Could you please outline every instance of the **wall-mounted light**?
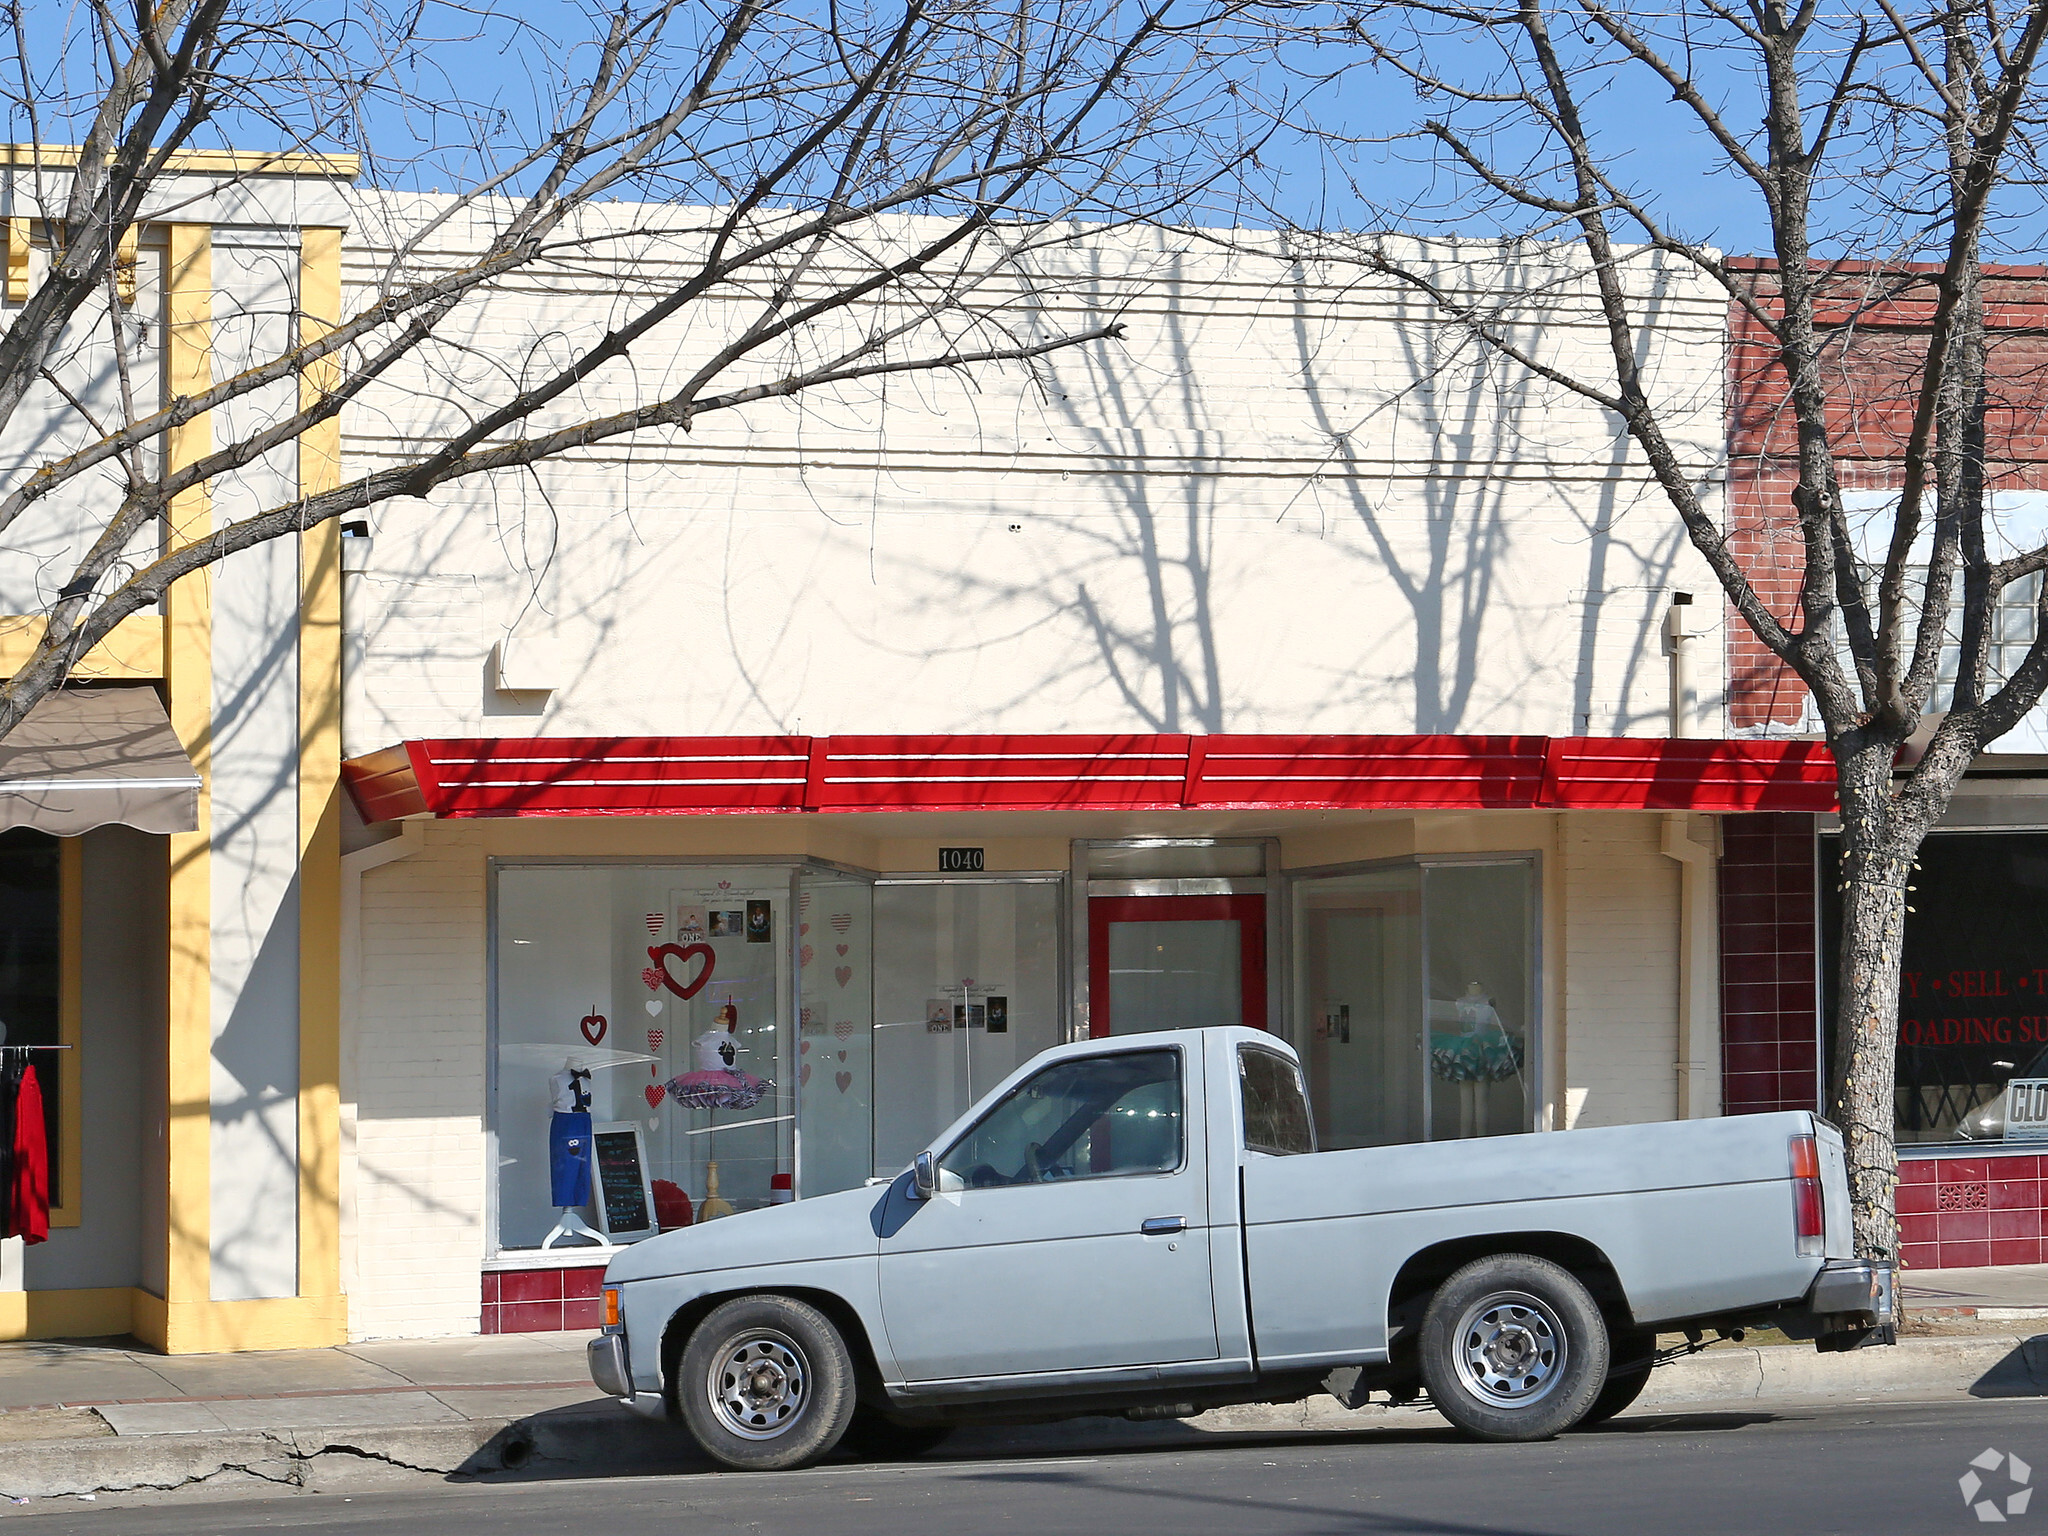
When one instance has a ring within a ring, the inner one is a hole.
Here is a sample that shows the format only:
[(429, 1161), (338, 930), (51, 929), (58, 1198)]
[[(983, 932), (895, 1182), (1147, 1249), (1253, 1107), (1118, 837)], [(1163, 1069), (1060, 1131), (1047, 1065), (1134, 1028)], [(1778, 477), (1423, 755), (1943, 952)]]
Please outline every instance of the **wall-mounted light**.
[(367, 570), (374, 546), (374, 539), (368, 522), (364, 520), (352, 520), (341, 523), (341, 568), (344, 573), (357, 573)]

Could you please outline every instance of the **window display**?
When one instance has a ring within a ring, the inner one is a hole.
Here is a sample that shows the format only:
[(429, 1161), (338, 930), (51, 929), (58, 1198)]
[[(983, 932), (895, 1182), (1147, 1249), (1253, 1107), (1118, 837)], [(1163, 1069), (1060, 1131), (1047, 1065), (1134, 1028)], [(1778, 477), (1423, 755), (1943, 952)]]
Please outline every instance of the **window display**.
[(1062, 984), (1059, 935), (1064, 905), (1059, 881), (992, 880), (883, 882), (874, 889), (875, 976), (873, 1170), (875, 1177), (891, 1177), (985, 1092), (1036, 1053), (1060, 1042)]
[(1516, 1133), (1533, 1128), (1536, 1099), (1531, 1077), (1534, 982), (1534, 866), (1528, 859), (1399, 866), (1295, 881), (1296, 1006), (1304, 1038), (1301, 1047), (1323, 1146), (1341, 1148)]
[[(2048, 833), (1957, 832), (1931, 834), (1919, 850), (1901, 946), (1895, 1130), (1899, 1144), (2026, 1142), (2025, 1150), (2038, 1150), (2041, 1129), (2013, 1110), (2031, 1107), (2032, 1092), (2016, 1101), (2009, 1084), (2048, 1081), (2048, 972), (2035, 963), (2048, 947)], [(1822, 839), (1820, 954), (1828, 999), (1834, 997), (1840, 927), (1838, 884), (1839, 837)], [(1831, 1059), (1834, 1022), (1830, 1005), (1829, 1046)]]
[(518, 865), (501, 867), (497, 874), (494, 1128), (498, 1152), (498, 1239), (502, 1249), (599, 1241), (591, 1227), (591, 1125), (618, 1121), (640, 1126), (657, 1215), (668, 1225), (702, 1221), (771, 1203), (793, 1185), (797, 1091), (794, 952), (789, 941), (792, 882), (788, 868)]
[(801, 1193), (807, 1197), (861, 1186), (872, 1172), (874, 1051), (873, 1046), (873, 888), (865, 880), (808, 874), (800, 880), (798, 900), (800, 983), (797, 1087)]

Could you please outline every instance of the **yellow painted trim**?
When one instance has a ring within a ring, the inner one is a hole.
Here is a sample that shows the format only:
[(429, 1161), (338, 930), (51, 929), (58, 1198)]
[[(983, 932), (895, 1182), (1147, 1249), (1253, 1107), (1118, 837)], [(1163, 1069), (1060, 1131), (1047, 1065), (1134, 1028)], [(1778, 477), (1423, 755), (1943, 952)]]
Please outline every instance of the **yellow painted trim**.
[[(187, 150), (174, 153), (165, 163), (168, 171), (208, 174), (261, 174), (339, 178), (352, 181), (361, 173), (359, 155), (286, 152), (265, 153), (210, 150)], [(80, 150), (75, 146), (36, 146), (29, 143), (0, 144), (0, 167), (67, 169), (77, 165)]]
[[(130, 615), (78, 663), (68, 675), (75, 680), (157, 680), (163, 676), (163, 620), (155, 615)], [(12, 676), (25, 665), (43, 636), (46, 620), (42, 615), (0, 615), (0, 676)]]
[(24, 217), (10, 217), (5, 222), (6, 241), (5, 264), (5, 298), (7, 302), (22, 303), (29, 297), (32, 235), (31, 219)]
[[(341, 976), (340, 720), (342, 669), (340, 542), (338, 524), (331, 519), (300, 534), (299, 693), (299, 942), (299, 1290), (301, 1297), (336, 1297), (340, 1295), (340, 1000)], [(302, 341), (313, 341), (341, 319), (341, 229), (309, 228), (302, 231), (299, 282)], [(299, 441), (299, 493), (307, 498), (341, 484), (340, 426), (337, 418), (310, 429)], [(301, 404), (311, 404), (339, 380), (334, 360), (322, 360), (300, 382)]]
[(62, 1203), (53, 1203), (47, 1215), (51, 1228), (79, 1226), (82, 1212), (82, 1080), (85, 1061), (82, 1015), (84, 905), (83, 894), (83, 846), (80, 837), (67, 837), (59, 840), (59, 1042), (72, 1046), (71, 1052), (55, 1054), (60, 1091), (60, 1144), (57, 1150), (57, 1184)]
[(133, 1292), (132, 1332), (143, 1342), (168, 1354), (206, 1353), (226, 1351), (332, 1347), (347, 1342), (344, 1302), (340, 1296), (283, 1298), (214, 1302), (168, 1302), (145, 1291)]
[[(211, 976), (210, 792), (212, 736), (211, 569), (204, 569), (171, 585), (165, 597), (165, 670), (171, 723), (201, 776), (196, 831), (170, 836), (167, 1106), (167, 1293), (173, 1303), (206, 1302), (210, 1291)], [(166, 392), (170, 399), (197, 393), (210, 385), (213, 294), (210, 226), (173, 224), (168, 229)], [(211, 529), (210, 492), (202, 485), (178, 497), (170, 508), (171, 543), (189, 542)], [(189, 464), (212, 447), (211, 421), (204, 415), (168, 433), (165, 456), (171, 466)]]
[(146, 1293), (127, 1287), (0, 1293), (0, 1340), (102, 1337), (130, 1333), (134, 1326), (136, 1300)]
[(114, 269), (117, 295), (122, 304), (132, 306), (136, 303), (138, 287), (139, 247), (139, 229), (132, 224), (117, 242)]

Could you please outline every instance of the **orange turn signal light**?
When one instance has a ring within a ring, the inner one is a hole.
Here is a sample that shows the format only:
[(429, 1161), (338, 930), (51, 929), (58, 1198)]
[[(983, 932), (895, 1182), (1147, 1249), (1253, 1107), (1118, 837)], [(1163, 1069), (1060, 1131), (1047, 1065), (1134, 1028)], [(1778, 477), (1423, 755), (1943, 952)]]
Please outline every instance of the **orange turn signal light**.
[(604, 1312), (604, 1327), (619, 1327), (620, 1318), (618, 1289), (606, 1287), (603, 1291)]

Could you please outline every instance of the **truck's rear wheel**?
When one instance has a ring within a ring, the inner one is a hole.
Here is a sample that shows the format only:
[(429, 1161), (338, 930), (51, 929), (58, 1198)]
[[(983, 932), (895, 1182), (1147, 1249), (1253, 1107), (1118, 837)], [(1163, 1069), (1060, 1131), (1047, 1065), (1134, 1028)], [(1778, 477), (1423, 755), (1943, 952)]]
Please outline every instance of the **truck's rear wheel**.
[(692, 1333), (678, 1363), (676, 1396), (686, 1425), (706, 1454), (733, 1470), (777, 1470), (807, 1465), (830, 1453), (844, 1434), (855, 1407), (854, 1373), (846, 1346), (832, 1322), (815, 1308), (786, 1296), (761, 1295), (736, 1298), (715, 1308)]
[(1542, 1440), (1568, 1430), (1588, 1413), (1607, 1378), (1608, 1340), (1605, 1322), (1585, 1286), (1560, 1265), (1532, 1255), (1507, 1254), (1474, 1261), (1447, 1278), (1432, 1298), (1420, 1333), (1419, 1366), (1432, 1403), (1452, 1423), (1477, 1438), (1502, 1441)]

